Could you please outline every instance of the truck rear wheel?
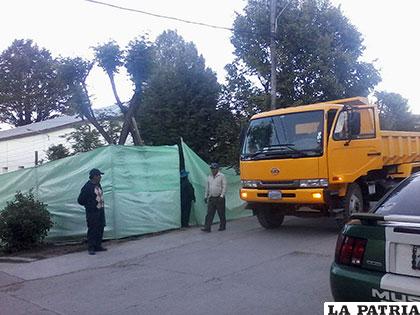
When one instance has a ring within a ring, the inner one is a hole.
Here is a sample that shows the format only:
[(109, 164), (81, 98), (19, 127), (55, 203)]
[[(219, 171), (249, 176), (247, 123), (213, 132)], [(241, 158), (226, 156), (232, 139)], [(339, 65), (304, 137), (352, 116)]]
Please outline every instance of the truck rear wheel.
[(357, 183), (353, 183), (349, 185), (344, 201), (344, 209), (343, 218), (339, 218), (339, 226), (344, 226), (344, 225), (350, 218), (350, 217), (353, 213), (362, 212), (364, 211), (364, 204), (363, 195), (360, 187)]
[(283, 222), (284, 218), (284, 214), (282, 214), (279, 210), (267, 208), (262, 208), (264, 209), (258, 209), (256, 212), (257, 217), (259, 222), (261, 226), (267, 229), (272, 229), (280, 227)]

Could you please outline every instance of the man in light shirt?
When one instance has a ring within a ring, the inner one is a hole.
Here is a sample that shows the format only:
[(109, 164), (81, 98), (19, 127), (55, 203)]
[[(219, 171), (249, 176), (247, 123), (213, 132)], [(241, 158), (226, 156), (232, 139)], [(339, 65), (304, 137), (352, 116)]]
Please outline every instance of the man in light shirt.
[(223, 231), (226, 227), (225, 208), (225, 197), (227, 186), (226, 178), (219, 170), (219, 166), (217, 163), (213, 163), (210, 165), (211, 173), (207, 179), (205, 194), (205, 202), (207, 203), (208, 207), (207, 213), (205, 221), (205, 225), (202, 231), (211, 232), (211, 227), (216, 210), (217, 211), (220, 221), (219, 231)]

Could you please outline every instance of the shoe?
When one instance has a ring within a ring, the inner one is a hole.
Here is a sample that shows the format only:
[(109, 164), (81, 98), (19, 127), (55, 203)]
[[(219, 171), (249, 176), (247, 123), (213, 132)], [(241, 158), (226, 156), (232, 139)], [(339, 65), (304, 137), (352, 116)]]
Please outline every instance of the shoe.
[(219, 231), (223, 231), (227, 229), (225, 227), (221, 227), (217, 230)]
[(95, 250), (97, 251), (107, 251), (107, 248), (101, 247), (100, 247)]
[(212, 231), (210, 229), (202, 228), (201, 231), (209, 233)]
[(96, 252), (93, 250), (88, 250), (89, 255), (96, 255)]

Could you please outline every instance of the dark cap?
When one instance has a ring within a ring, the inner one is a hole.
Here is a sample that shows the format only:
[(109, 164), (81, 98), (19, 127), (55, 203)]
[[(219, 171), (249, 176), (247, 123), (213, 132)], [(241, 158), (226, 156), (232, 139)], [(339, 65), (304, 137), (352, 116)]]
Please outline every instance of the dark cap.
[(210, 166), (211, 169), (219, 169), (219, 164), (214, 162), (215, 163), (211, 163)]
[(99, 175), (103, 175), (105, 174), (98, 169), (94, 168), (90, 170), (89, 175), (91, 177)]
[(180, 175), (180, 177), (184, 178), (182, 177), (187, 177), (189, 173), (189, 172), (185, 170), (181, 170)]

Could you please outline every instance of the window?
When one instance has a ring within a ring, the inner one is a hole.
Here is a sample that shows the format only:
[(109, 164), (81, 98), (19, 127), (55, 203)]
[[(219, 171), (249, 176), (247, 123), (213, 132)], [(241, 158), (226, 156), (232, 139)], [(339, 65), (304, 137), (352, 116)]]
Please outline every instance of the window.
[(356, 138), (359, 139), (374, 138), (375, 136), (375, 126), (374, 113), (373, 108), (368, 108), (366, 109), (361, 109), (356, 111), (360, 113), (360, 134), (356, 135)]
[(348, 121), (348, 111), (343, 111), (339, 114), (333, 136), (334, 140), (346, 140), (349, 138)]
[[(270, 158), (274, 157), (275, 151), (284, 158), (288, 155), (317, 156), (323, 154), (323, 136), (324, 114), (322, 110), (315, 111), (299, 112), (281, 115), (259, 118), (251, 121), (243, 146), (242, 155), (247, 158), (252, 157), (256, 154), (270, 152)], [(262, 159), (262, 154), (256, 156)]]
[(414, 176), (404, 181), (393, 190), (390, 194), (376, 209), (375, 213), (382, 215), (411, 215), (420, 216), (420, 194), (418, 193), (420, 189), (420, 176)]
[(344, 110), (340, 112), (334, 131), (333, 138), (337, 140), (362, 139), (375, 138), (375, 124), (374, 113), (373, 108), (356, 108), (352, 110)]

